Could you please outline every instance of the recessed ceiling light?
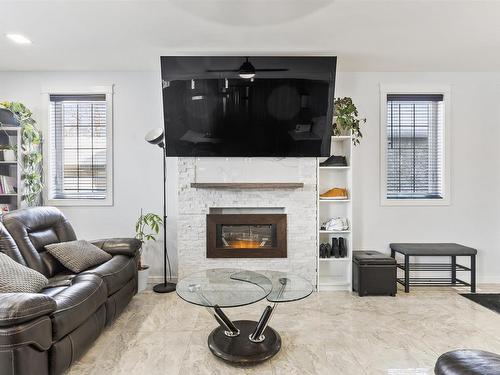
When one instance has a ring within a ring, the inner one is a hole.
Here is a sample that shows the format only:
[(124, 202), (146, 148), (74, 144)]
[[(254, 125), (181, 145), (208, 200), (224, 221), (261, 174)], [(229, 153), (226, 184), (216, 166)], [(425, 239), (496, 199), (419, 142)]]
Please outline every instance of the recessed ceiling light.
[(31, 40), (20, 34), (9, 33), (11, 34), (6, 34), (6, 37), (10, 39), (12, 41), (18, 44), (30, 44), (32, 43)]

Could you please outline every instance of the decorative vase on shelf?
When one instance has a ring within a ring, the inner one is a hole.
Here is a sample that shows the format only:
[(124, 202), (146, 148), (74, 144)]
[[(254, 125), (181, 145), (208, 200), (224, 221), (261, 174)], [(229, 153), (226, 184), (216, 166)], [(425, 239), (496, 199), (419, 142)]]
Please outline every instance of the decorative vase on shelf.
[(334, 116), (333, 129), (333, 136), (347, 136), (351, 135), (351, 134), (350, 130), (346, 129), (342, 129), (341, 127), (337, 125), (336, 120), (336, 118), (338, 117)]
[(3, 150), (3, 160), (6, 161), (16, 161), (16, 154), (14, 150), (6, 149), (7, 150)]

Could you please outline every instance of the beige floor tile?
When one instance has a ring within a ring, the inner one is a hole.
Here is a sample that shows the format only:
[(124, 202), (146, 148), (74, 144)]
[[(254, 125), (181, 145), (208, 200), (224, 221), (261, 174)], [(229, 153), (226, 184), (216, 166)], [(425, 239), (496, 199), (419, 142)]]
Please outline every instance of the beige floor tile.
[[(442, 352), (458, 348), (476, 348), (500, 353), (500, 315), (460, 296), (456, 290), (415, 288), (409, 295), (399, 290), (397, 297), (360, 297), (348, 292), (329, 292), (315, 293), (305, 300), (280, 305), (270, 324), (282, 336), (282, 349), (274, 358), (260, 365), (248, 367), (230, 365), (213, 356), (207, 346), (207, 336), (218, 325), (204, 308), (188, 304), (174, 294), (160, 295), (147, 291), (136, 296), (118, 320), (101, 335), (84, 357), (71, 368), (70, 375), (133, 375), (138, 374), (157, 375), (230, 375), (237, 374), (252, 375), (339, 374), (343, 375), (360, 374), (417, 375), (432, 374), (435, 361)], [(262, 301), (253, 305), (225, 310), (231, 319), (258, 319), (267, 303)], [(488, 292), (500, 292), (500, 285), (484, 285), (477, 289)]]

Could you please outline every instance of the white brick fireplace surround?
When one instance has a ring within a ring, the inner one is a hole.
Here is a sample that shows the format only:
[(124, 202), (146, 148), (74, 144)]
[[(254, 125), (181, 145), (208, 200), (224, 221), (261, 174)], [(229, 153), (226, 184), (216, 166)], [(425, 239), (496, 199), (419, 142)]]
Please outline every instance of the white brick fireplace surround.
[[(178, 158), (178, 224), (177, 228), (178, 270), (180, 278), (194, 272), (210, 268), (227, 267), (255, 270), (264, 269), (290, 271), (299, 274), (315, 284), (316, 276), (316, 206), (317, 202), (316, 165), (316, 158), (261, 159), (249, 158), (208, 160), (192, 158)], [(210, 259), (206, 258), (206, 215), (222, 209), (241, 209), (245, 210), (253, 209), (280, 210), (287, 215), (287, 258), (226, 258)], [(303, 188), (289, 189), (274, 188), (270, 189), (245, 189), (191, 188), (193, 182), (299, 182), (304, 184)]]

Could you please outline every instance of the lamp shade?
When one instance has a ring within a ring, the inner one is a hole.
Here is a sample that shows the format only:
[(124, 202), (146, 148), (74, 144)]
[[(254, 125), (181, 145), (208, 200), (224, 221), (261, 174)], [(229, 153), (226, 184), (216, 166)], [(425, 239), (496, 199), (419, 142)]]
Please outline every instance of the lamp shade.
[(159, 147), (163, 147), (164, 145), (164, 132), (163, 128), (155, 128), (147, 133), (145, 137), (146, 141), (151, 144), (158, 145)]

